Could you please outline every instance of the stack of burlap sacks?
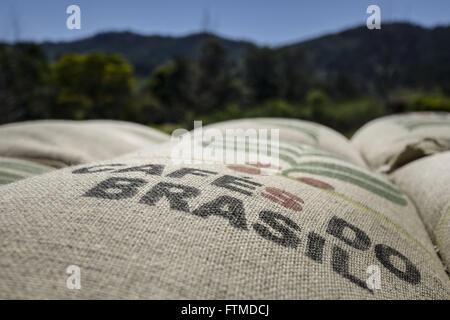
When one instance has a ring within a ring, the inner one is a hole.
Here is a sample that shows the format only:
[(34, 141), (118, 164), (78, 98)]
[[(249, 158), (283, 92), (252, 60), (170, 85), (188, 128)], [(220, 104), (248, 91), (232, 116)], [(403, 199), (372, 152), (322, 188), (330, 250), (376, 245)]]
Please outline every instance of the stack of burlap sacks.
[(352, 143), (358, 148), (370, 167), (374, 170), (387, 173), (389, 178), (393, 182), (412, 199), (434, 245), (446, 268), (450, 271), (450, 131), (450, 113), (412, 113), (411, 114), (386, 117), (370, 122), (358, 131), (352, 139)]
[[(450, 249), (448, 209), (445, 192), (449, 190), (449, 153), (444, 153), (445, 136), (450, 137), (448, 115), (416, 114), (378, 120), (362, 128), (351, 141), (329, 128), (306, 121), (270, 118), (241, 120), (219, 123), (202, 129), (217, 136), (229, 129), (279, 129), (280, 144), (277, 153), (268, 154), (266, 163), (252, 161), (261, 151), (260, 140), (255, 147), (250, 141), (239, 146), (203, 135), (197, 141), (195, 131), (185, 141), (193, 153), (182, 156), (173, 152), (177, 145), (162, 140), (169, 140), (148, 128), (148, 138), (140, 150), (126, 146), (123, 139), (112, 147), (111, 155), (97, 153), (98, 141), (84, 153), (67, 143), (55, 146), (52, 139), (47, 146), (20, 150), (20, 143), (11, 141), (0, 155), (48, 164), (63, 163), (66, 167), (0, 187), (0, 298), (165, 299), (450, 299), (450, 281), (445, 269), (449, 263)], [(81, 269), (81, 289), (68, 289), (66, 269), (72, 264)], [(417, 122), (413, 130), (396, 128), (391, 122), (410, 118)], [(227, 150), (242, 152), (246, 160), (236, 164), (225, 156)], [(215, 156), (210, 160), (198, 159), (194, 151), (199, 149)], [(364, 133), (380, 125), (390, 126), (372, 135)], [(419, 124), (423, 117), (431, 124), (427, 131)], [(403, 153), (411, 148), (419, 151), (405, 157)], [(48, 159), (40, 150), (47, 150)]]
[(0, 126), (0, 184), (10, 183), (27, 177), (59, 168), (95, 161), (108, 159), (143, 148), (170, 140), (168, 135), (141, 125), (119, 121), (103, 120), (79, 121), (49, 120), (42, 121), (31, 121), (4, 125)]

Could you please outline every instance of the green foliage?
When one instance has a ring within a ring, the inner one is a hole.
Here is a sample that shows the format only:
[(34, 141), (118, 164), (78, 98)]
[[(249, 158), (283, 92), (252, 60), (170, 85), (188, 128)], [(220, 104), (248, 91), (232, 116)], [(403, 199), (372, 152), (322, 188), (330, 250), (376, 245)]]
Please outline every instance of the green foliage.
[(244, 82), (250, 94), (250, 98), (254, 101), (259, 102), (272, 98), (278, 97), (280, 90), (280, 82), (279, 75), (277, 72), (277, 61), (275, 53), (272, 49), (265, 47), (261, 48), (254, 46), (252, 46), (247, 49), (244, 59)]
[[(383, 106), (376, 100), (369, 98), (360, 98), (343, 102), (336, 103), (329, 100), (324, 93), (318, 90), (313, 90), (307, 96), (311, 99), (310, 104), (299, 103), (295, 104), (290, 103), (282, 99), (277, 99), (269, 100), (261, 104), (244, 109), (237, 104), (229, 104), (224, 108), (209, 115), (201, 118), (205, 124), (240, 118), (257, 117), (278, 117), (295, 118), (319, 122), (323, 124), (331, 127), (349, 136), (364, 123), (371, 120), (384, 115), (385, 113)], [(318, 115), (316, 110), (319, 105), (321, 111), (320, 115), (321, 121), (317, 119)]]
[(317, 120), (315, 121), (322, 122), (325, 120), (324, 110), (325, 106), (329, 105), (330, 104), (330, 100), (327, 94), (323, 91), (319, 89), (313, 89), (308, 92), (306, 99), (306, 102), (308, 106), (312, 109), (312, 117)]
[[(389, 113), (424, 110), (437, 111), (450, 111), (450, 93), (448, 65), (448, 43), (444, 41), (450, 28), (424, 29), (408, 25), (386, 25), (384, 33), (368, 33), (359, 28), (305, 42), (301, 44), (277, 48), (258, 47), (244, 42), (224, 40), (210, 34), (195, 35), (177, 40), (161, 37), (143, 37), (131, 34), (104, 34), (74, 43), (74, 48), (80, 52), (92, 51), (93, 46), (99, 45), (103, 52), (123, 52), (138, 70), (134, 75), (131, 65), (119, 55), (95, 53), (62, 55), (51, 66), (39, 46), (31, 44), (0, 45), (0, 103), (3, 113), (0, 123), (41, 118), (57, 118), (78, 119), (109, 118), (133, 121), (158, 127), (168, 131), (180, 125), (191, 129), (194, 120), (200, 119), (207, 123), (245, 117), (275, 117), (298, 118), (319, 122), (349, 134), (369, 120)], [(56, 50), (57, 44), (44, 44), (54, 59), (62, 51)], [(427, 42), (428, 50), (417, 50), (417, 45)], [(401, 48), (392, 43), (404, 43)], [(428, 34), (435, 38), (426, 41)]]
[(157, 103), (150, 109), (164, 113), (163, 119), (167, 122), (180, 122), (195, 114), (196, 115), (206, 114), (220, 108), (239, 95), (236, 84), (233, 80), (227, 60), (227, 53), (224, 47), (220, 43), (213, 39), (208, 39), (201, 48), (199, 60), (195, 61), (184, 57), (179, 57), (161, 66), (157, 67), (150, 77), (149, 86), (149, 94), (155, 98)]
[(406, 110), (409, 111), (445, 111), (450, 112), (450, 97), (440, 94), (436, 94), (428, 95), (419, 93), (412, 96), (410, 100), (407, 105)]
[(359, 95), (360, 91), (355, 84), (354, 80), (351, 79), (346, 73), (341, 71), (335, 74), (333, 81), (332, 79), (331, 88), (332, 94), (338, 99), (350, 99), (355, 97)]
[[(450, 92), (450, 66), (449, 62), (450, 44), (450, 26), (427, 28), (405, 23), (384, 23), (382, 32), (368, 32), (365, 25), (309, 40), (273, 48), (274, 53), (281, 55), (286, 51), (300, 49), (306, 53), (307, 59), (326, 81), (332, 82), (336, 74), (345, 73), (356, 88), (366, 94), (374, 91), (385, 97), (394, 89), (403, 87), (432, 89), (439, 86), (448, 96)], [(246, 49), (250, 43), (243, 41), (235, 41), (204, 33), (190, 35), (183, 37), (147, 36), (124, 32), (108, 32), (81, 40), (70, 42), (44, 43), (43, 48), (52, 61), (64, 54), (71, 52), (87, 53), (92, 52), (121, 53), (135, 68), (137, 76), (148, 77), (155, 68), (177, 56), (184, 56), (194, 60), (200, 57), (202, 44), (209, 39), (220, 41), (228, 54), (228, 60), (234, 65), (239, 65), (244, 58)], [(295, 63), (288, 63), (295, 74), (300, 59), (295, 58)], [(283, 94), (276, 97), (292, 100), (291, 94)], [(295, 93), (295, 99), (303, 98)], [(280, 59), (288, 60), (286, 56)], [(302, 85), (295, 88), (301, 89)], [(307, 90), (302, 90), (305, 95)]]
[[(281, 99), (275, 99), (273, 100), (269, 100), (261, 104), (253, 106), (243, 109), (239, 104), (233, 103), (227, 105), (223, 108), (201, 118), (205, 124), (241, 118), (260, 117), (280, 117), (295, 118), (300, 116), (300, 110), (305, 110), (289, 103)], [(304, 118), (305, 114), (303, 114)]]
[[(320, 120), (319, 122), (337, 130), (349, 136), (360, 127), (367, 122), (374, 119), (382, 116), (386, 114), (384, 106), (378, 101), (372, 98), (365, 97), (334, 103), (328, 103), (321, 109)], [(313, 121), (318, 121), (316, 117), (313, 116)]]
[(126, 119), (130, 117), (130, 111), (128, 108), (131, 102), (134, 82), (131, 65), (118, 55), (110, 55), (95, 53), (85, 55), (69, 54), (62, 57), (57, 61), (53, 68), (53, 75), (56, 83), (57, 99), (53, 112), (57, 117), (78, 119), (97, 118)]
[(317, 109), (322, 108), (326, 105), (330, 103), (330, 100), (326, 93), (320, 90), (316, 89), (315, 89), (308, 92), (306, 100), (307, 104), (312, 106), (313, 108)]
[(156, 98), (158, 103), (153, 105), (153, 109), (163, 114), (163, 117), (166, 122), (181, 122), (185, 117), (187, 109), (192, 105), (193, 101), (192, 93), (194, 88), (193, 85), (193, 67), (191, 61), (186, 58), (179, 57), (155, 69), (150, 79), (149, 84), (150, 93)]
[(134, 67), (137, 76), (142, 77), (149, 77), (155, 68), (178, 56), (182, 56), (191, 59), (197, 59), (200, 52), (199, 48), (203, 45), (205, 41), (212, 40), (219, 40), (228, 53), (229, 58), (234, 62), (239, 60), (248, 43), (244, 41), (239, 41), (224, 39), (214, 35), (206, 33), (202, 33), (190, 35), (183, 37), (162, 36), (156, 35), (148, 36), (137, 34), (130, 32), (105, 32), (85, 39), (68, 42), (44, 42), (42, 46), (51, 61), (55, 61), (61, 56), (73, 52), (84, 54), (93, 52), (114, 53), (119, 53), (127, 59)]
[(280, 91), (279, 96), (289, 101), (302, 101), (305, 97), (309, 88), (311, 88), (316, 80), (315, 77), (315, 73), (311, 63), (308, 59), (307, 55), (303, 48), (297, 47), (289, 47), (279, 51), (277, 54), (278, 64), (278, 76), (280, 80)]
[(238, 94), (233, 86), (232, 78), (230, 72), (230, 68), (227, 62), (227, 52), (220, 42), (214, 39), (210, 39), (202, 45), (198, 65), (198, 77), (196, 80), (196, 103), (194, 107), (196, 112), (205, 113), (215, 110), (226, 104), (232, 98)]
[(2, 112), (0, 119), (0, 123), (4, 123), (32, 118), (43, 118), (51, 116), (48, 107), (52, 98), (52, 94), (50, 84), (50, 68), (43, 52), (39, 46), (29, 43), (20, 43), (13, 46), (4, 45), (0, 45), (0, 104)]
[(244, 84), (248, 90), (249, 95), (247, 99), (254, 103), (260, 103), (270, 99), (275, 99), (280, 98), (292, 102), (297, 101), (302, 101), (305, 97), (308, 90), (316, 80), (312, 67), (303, 49), (299, 47), (290, 47), (279, 50), (270, 49), (265, 47), (261, 48), (252, 46), (248, 48), (244, 57)]
[(291, 118), (308, 117), (308, 114), (303, 111), (308, 111), (303, 106), (291, 104), (285, 100), (281, 99), (272, 99), (264, 103), (259, 107), (250, 108), (246, 113), (246, 117), (280, 117)]

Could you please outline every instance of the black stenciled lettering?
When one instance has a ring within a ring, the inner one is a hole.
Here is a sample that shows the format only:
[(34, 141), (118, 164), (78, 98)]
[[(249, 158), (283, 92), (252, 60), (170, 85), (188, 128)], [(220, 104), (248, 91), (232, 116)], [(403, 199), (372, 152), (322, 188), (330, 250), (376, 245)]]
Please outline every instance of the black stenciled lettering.
[(207, 217), (211, 215), (216, 215), (221, 216), (229, 220), (230, 224), (235, 227), (241, 229), (248, 230), (243, 203), (241, 200), (228, 196), (222, 196), (214, 200), (201, 206), (197, 209), (192, 212), (195, 216), (196, 215), (203, 217)]
[(158, 176), (162, 175), (164, 169), (164, 165), (154, 164), (146, 164), (146, 165), (130, 167), (131, 168), (126, 168), (115, 171), (116, 172), (120, 173), (127, 172), (143, 172), (149, 175), (158, 175)]
[(319, 263), (322, 263), (324, 246), (325, 242), (325, 238), (319, 235), (314, 232), (310, 232), (308, 235), (308, 238), (306, 255), (313, 260)]
[[(367, 234), (355, 226), (349, 223), (344, 220), (334, 216), (330, 221), (327, 228), (327, 232), (345, 243), (357, 249), (365, 251), (369, 249), (371, 245), (371, 241)], [(354, 235), (353, 239), (346, 237), (344, 233), (346, 229), (351, 230)]]
[(167, 177), (174, 178), (182, 178), (189, 174), (199, 176), (217, 175), (217, 172), (207, 171), (208, 170), (203, 170), (192, 168), (182, 168), (180, 169), (175, 171), (167, 175)]
[(189, 205), (186, 199), (194, 198), (200, 194), (200, 190), (196, 188), (179, 184), (174, 184), (170, 183), (160, 182), (153, 187), (150, 191), (149, 190), (139, 202), (149, 205), (154, 205), (165, 196), (168, 199), (171, 209), (173, 209), (185, 212), (190, 212)]
[[(250, 189), (251, 190), (255, 190), (256, 185), (257, 186), (263, 186), (260, 184), (255, 182), (248, 179), (242, 178), (237, 177), (228, 175), (223, 175), (225, 176), (220, 177), (212, 182), (212, 185), (218, 186), (250, 196), (253, 194), (247, 190), (243, 189), (244, 188)], [(238, 187), (243, 187), (241, 188)]]
[(280, 214), (274, 212), (268, 211), (261, 211), (259, 216), (261, 220), (267, 224), (272, 228), (277, 231), (282, 235), (280, 236), (276, 235), (265, 226), (263, 224), (257, 223), (253, 224), (253, 229), (264, 238), (272, 241), (280, 245), (291, 248), (296, 248), (300, 242), (299, 238), (291, 229), (298, 231), (300, 231), (300, 227), (296, 223), (290, 219)]
[[(111, 167), (124, 166), (124, 164), (109, 164), (105, 165), (96, 165), (82, 168), (72, 171), (73, 174), (83, 174), (94, 173), (110, 171), (114, 170), (114, 168), (108, 168)], [(92, 170), (90, 169), (95, 169), (93, 168), (104, 168), (102, 169)]]
[(337, 246), (333, 246), (332, 251), (332, 267), (335, 272), (341, 276), (362, 288), (367, 290), (373, 294), (373, 290), (368, 288), (366, 282), (358, 278), (350, 273), (349, 268), (349, 256), (347, 252), (343, 249)]
[(134, 179), (128, 178), (112, 177), (114, 178), (109, 178), (100, 183), (96, 186), (85, 193), (83, 196), (88, 197), (101, 198), (117, 200), (129, 198), (133, 196), (138, 192), (138, 188), (146, 184), (147, 182), (141, 179)]
[[(396, 250), (386, 245), (382, 244), (375, 245), (375, 250), (376, 256), (380, 263), (385, 267), (392, 273), (402, 280), (412, 284), (416, 284), (420, 283), (421, 279), (421, 275), (419, 271), (409, 259), (402, 254)], [(404, 270), (401, 270), (394, 266), (391, 261), (391, 256), (395, 256), (399, 258), (404, 264)]]

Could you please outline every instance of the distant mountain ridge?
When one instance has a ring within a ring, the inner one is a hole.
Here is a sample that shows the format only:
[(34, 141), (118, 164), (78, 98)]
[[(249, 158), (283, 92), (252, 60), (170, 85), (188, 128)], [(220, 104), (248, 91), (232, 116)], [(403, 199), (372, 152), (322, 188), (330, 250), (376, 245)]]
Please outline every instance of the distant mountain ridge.
[(70, 52), (75, 52), (82, 53), (93, 52), (120, 53), (129, 61), (133, 64), (137, 73), (141, 75), (148, 75), (153, 68), (177, 56), (186, 56), (194, 58), (198, 56), (199, 50), (203, 42), (208, 39), (218, 39), (227, 50), (230, 59), (237, 61), (250, 42), (235, 40), (230, 40), (208, 33), (199, 33), (181, 37), (161, 36), (156, 35), (148, 36), (138, 34), (130, 32), (106, 32), (85, 39), (69, 42), (45, 42), (41, 44), (50, 60), (55, 60), (62, 54)]
[[(342, 71), (357, 81), (378, 81), (389, 85), (392, 79), (406, 85), (415, 85), (414, 73), (419, 73), (431, 81), (450, 81), (450, 26), (427, 28), (407, 23), (382, 24), (382, 30), (369, 30), (364, 26), (353, 28), (337, 33), (323, 36), (313, 39), (275, 48), (280, 51), (295, 47), (302, 47), (310, 58), (321, 75), (327, 77)], [(107, 32), (85, 39), (69, 42), (46, 42), (41, 44), (50, 59), (55, 60), (59, 55), (69, 52), (78, 52), (82, 53), (98, 51), (112, 53), (120, 53), (132, 63), (137, 74), (141, 76), (148, 76), (153, 69), (158, 65), (165, 62), (178, 55), (196, 57), (204, 40), (212, 38), (220, 40), (228, 52), (229, 58), (237, 63), (251, 42), (236, 40), (231, 40), (208, 33), (202, 33), (179, 37), (138, 35), (130, 32)]]
[(299, 46), (304, 48), (312, 59), (314, 64), (320, 73), (328, 75), (338, 72), (343, 72), (351, 76), (356, 81), (364, 81), (383, 82), (387, 86), (397, 83), (408, 86), (418, 85), (417, 80), (428, 83), (437, 82), (450, 84), (450, 26), (443, 26), (432, 28), (427, 28), (406, 23), (394, 23), (383, 25), (381, 30), (368, 30), (365, 26), (349, 29), (336, 34), (328, 35), (307, 41), (286, 46), (281, 49)]

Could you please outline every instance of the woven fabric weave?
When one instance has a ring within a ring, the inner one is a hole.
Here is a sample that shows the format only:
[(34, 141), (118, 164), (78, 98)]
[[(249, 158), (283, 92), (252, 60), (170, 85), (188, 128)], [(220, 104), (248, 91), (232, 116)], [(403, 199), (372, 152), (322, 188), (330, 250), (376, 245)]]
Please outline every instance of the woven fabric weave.
[(450, 113), (417, 112), (413, 113), (388, 116), (371, 121), (359, 129), (351, 139), (353, 146), (357, 148), (366, 162), (372, 170), (388, 173), (406, 164), (422, 157), (450, 150)]
[(449, 222), (450, 210), (450, 152), (445, 152), (439, 154), (423, 158), (413, 162), (401, 168), (390, 175), (390, 179), (395, 183), (414, 200), (423, 222), (443, 259), (446, 264), (447, 268), (450, 268), (450, 226)]
[[(149, 157), (143, 152), (112, 160), (63, 169), (4, 186), (0, 195), (0, 229), (3, 239), (1, 249), (0, 298), (4, 298), (173, 299), (450, 299), (449, 279), (410, 200), (388, 182), (362, 168), (321, 157), (312, 159), (316, 162), (325, 163), (334, 174), (328, 176), (311, 172), (295, 172), (272, 175), (261, 174), (250, 165), (240, 166), (250, 170), (237, 169), (234, 165), (209, 164), (175, 165), (169, 159)], [(81, 290), (67, 290), (65, 270), (69, 264), (81, 267)], [(377, 187), (406, 201), (397, 203), (375, 192), (368, 186)], [(377, 268), (380, 273), (380, 289), (370, 288), (367, 282)], [(354, 171), (341, 170), (346, 166)]]
[(170, 136), (142, 125), (120, 121), (104, 120), (73, 121), (65, 120), (42, 120), (9, 124), (0, 126), (0, 156), (23, 159), (58, 168), (78, 164), (108, 159), (149, 146), (168, 141)]

